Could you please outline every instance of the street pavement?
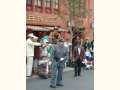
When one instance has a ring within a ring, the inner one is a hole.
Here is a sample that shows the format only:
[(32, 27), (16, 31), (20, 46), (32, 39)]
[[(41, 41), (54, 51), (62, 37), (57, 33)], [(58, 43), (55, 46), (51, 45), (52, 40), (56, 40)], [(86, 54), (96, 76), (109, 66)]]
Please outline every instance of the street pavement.
[[(55, 88), (55, 89), (55, 90), (88, 90), (94, 90), (94, 71), (92, 70), (85, 70), (81, 72), (83, 73), (82, 74), (80, 78), (79, 76), (76, 80), (73, 76), (74, 75), (73, 71), (70, 71), (64, 72), (63, 79), (64, 83), (64, 87), (59, 87)], [(27, 79), (26, 82), (26, 90), (54, 90), (54, 87), (53, 89), (52, 87), (51, 89), (49, 86), (50, 84), (50, 79), (46, 79), (36, 78), (34, 79)]]

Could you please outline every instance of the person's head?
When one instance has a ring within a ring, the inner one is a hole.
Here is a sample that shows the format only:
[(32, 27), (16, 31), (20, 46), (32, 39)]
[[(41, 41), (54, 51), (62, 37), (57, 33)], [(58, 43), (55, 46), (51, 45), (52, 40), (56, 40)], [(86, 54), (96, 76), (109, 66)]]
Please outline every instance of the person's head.
[(38, 39), (39, 38), (34, 35), (32, 34), (34, 33), (30, 33), (29, 35), (28, 33), (28, 38), (32, 39), (31, 40), (36, 42)]
[(78, 35), (76, 38), (76, 44), (79, 45), (80, 45), (80, 37)]
[(59, 40), (58, 41), (58, 45), (62, 47), (64, 46), (64, 41), (65, 40), (61, 39)]
[(43, 40), (43, 46), (48, 46), (48, 42), (49, 44), (48, 40)]

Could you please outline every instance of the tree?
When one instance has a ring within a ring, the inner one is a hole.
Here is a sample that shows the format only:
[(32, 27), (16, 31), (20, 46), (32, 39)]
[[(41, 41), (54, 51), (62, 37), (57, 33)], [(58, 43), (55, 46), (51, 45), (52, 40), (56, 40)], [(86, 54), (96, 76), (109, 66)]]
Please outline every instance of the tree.
[[(69, 30), (71, 34), (71, 40), (73, 37), (73, 32), (72, 28), (73, 26), (77, 29), (82, 27), (82, 23), (81, 18), (84, 18), (85, 17), (87, 13), (85, 12), (87, 12), (86, 9), (86, 0), (66, 0), (68, 1), (66, 5), (65, 4), (66, 8), (68, 8), (69, 11), (68, 16), (69, 26)], [(76, 21), (78, 21), (77, 24), (78, 25), (74, 25), (73, 23), (74, 17), (77, 17), (78, 20)]]
[[(58, 16), (62, 18), (63, 19), (67, 18), (68, 28), (69, 31), (71, 36), (71, 40), (72, 42), (73, 34), (73, 29), (71, 28), (75, 27), (77, 29), (82, 27), (82, 22), (83, 22), (81, 18), (82, 18), (86, 17), (87, 13), (86, 8), (86, 0), (63, 0), (64, 3), (63, 3), (65, 7), (66, 11), (65, 9), (66, 13), (65, 14), (67, 16), (65, 17), (64, 17), (64, 13), (62, 12), (63, 13), (58, 13)], [(77, 18), (77, 23), (74, 23), (75, 18)]]

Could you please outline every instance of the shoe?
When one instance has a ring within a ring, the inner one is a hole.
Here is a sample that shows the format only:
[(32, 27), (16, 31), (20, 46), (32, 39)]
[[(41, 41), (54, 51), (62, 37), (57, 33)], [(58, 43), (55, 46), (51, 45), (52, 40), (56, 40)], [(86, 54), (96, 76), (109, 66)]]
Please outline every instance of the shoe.
[(30, 76), (25, 76), (28, 77), (32, 77)]
[(58, 86), (65, 86), (62, 84), (55, 84)]
[(86, 68), (86, 70), (89, 70), (89, 68)]
[(26, 79), (31, 79), (31, 76), (27, 76)]
[(50, 85), (51, 88), (56, 88), (56, 86)]
[(77, 80), (77, 75), (74, 75), (74, 79)]

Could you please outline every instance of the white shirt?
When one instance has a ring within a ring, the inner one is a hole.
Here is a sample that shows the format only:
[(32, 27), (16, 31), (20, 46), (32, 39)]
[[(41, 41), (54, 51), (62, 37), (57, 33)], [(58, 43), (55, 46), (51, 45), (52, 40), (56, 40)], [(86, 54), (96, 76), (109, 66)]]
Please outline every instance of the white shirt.
[(26, 49), (26, 55), (29, 56), (34, 56), (34, 46), (41, 46), (41, 44), (36, 42), (34, 42), (30, 39), (27, 39), (26, 43), (26, 47), (27, 51)]
[(91, 57), (91, 53), (88, 51), (86, 51), (85, 54), (85, 56)]
[(81, 48), (78, 48), (78, 52), (80, 56)]

